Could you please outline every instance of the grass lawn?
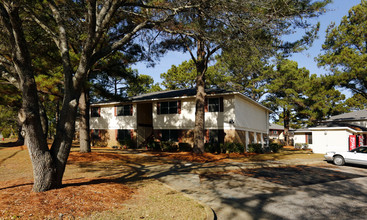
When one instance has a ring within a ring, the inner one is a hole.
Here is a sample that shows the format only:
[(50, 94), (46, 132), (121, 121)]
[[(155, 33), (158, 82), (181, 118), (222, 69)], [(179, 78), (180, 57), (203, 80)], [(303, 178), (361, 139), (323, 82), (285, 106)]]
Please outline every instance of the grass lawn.
[(156, 180), (144, 178), (143, 174), (138, 172), (137, 166), (148, 166), (166, 162), (158, 159), (134, 154), (127, 154), (121, 151), (108, 149), (100, 150), (95, 148), (91, 154), (81, 154), (75, 149), (71, 152), (65, 174), (63, 188), (40, 193), (31, 192), (33, 178), (31, 165), (27, 149), (23, 147), (12, 147), (10, 148), (0, 148), (0, 219), (72, 219), (76, 218), (97, 219), (206, 219), (206, 213), (203, 206), (179, 192), (175, 191)]
[(63, 188), (40, 193), (31, 192), (33, 178), (31, 165), (27, 148), (21, 145), (20, 147), (0, 147), (0, 219), (13, 219), (17, 218), (28, 219), (72, 219), (76, 218), (95, 219), (206, 219), (205, 208), (197, 202), (174, 190), (154, 179), (148, 178), (144, 175), (155, 165), (194, 162), (202, 163), (207, 162), (215, 163), (261, 161), (272, 160), (297, 160), (318, 159), (322, 162), (323, 154), (313, 154), (308, 151), (297, 151), (284, 149), (278, 153), (256, 154), (210, 154), (196, 155), (186, 152), (167, 153), (163, 152), (128, 151), (106, 148), (93, 148), (91, 153), (83, 154), (78, 152), (78, 148), (74, 147), (70, 153), (64, 177)]

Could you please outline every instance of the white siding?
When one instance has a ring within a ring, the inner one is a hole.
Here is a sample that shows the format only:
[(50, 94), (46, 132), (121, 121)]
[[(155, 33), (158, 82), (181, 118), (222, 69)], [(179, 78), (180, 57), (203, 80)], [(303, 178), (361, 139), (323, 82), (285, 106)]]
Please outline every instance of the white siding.
[(117, 116), (113, 115), (115, 114), (114, 106), (104, 106), (100, 107), (100, 117), (90, 117), (90, 128), (93, 129), (135, 129), (137, 128), (136, 121), (136, 106), (134, 103), (133, 108), (133, 115), (131, 116)]
[(183, 99), (185, 100), (181, 100), (181, 114), (157, 114), (157, 102), (153, 102), (153, 128), (156, 129), (192, 129), (194, 128), (195, 116), (195, 99)]
[[(153, 107), (153, 125), (154, 129), (194, 129), (195, 123), (195, 98), (191, 99), (185, 99), (181, 100), (181, 114), (165, 114), (157, 115), (157, 102), (154, 102)], [(231, 118), (234, 122), (234, 105), (233, 96), (225, 96), (223, 98), (224, 112), (205, 112), (205, 129), (230, 129), (235, 127), (230, 123)]]
[(301, 144), (305, 144), (306, 142), (306, 134), (304, 133), (295, 133), (294, 136), (293, 141), (294, 139), (294, 144), (300, 143)]
[(316, 130), (312, 131), (313, 139), (313, 144), (309, 146), (313, 151), (315, 153), (325, 153), (329, 151), (348, 151), (348, 141), (349, 135), (353, 134), (344, 129), (342, 130)]
[[(255, 132), (267, 133), (269, 124), (268, 119), (268, 111), (265, 109), (237, 95), (228, 95), (223, 97), (223, 112), (205, 112), (205, 129), (234, 129), (245, 130)], [(158, 101), (152, 102), (153, 129), (183, 129), (187, 130), (194, 129), (195, 123), (195, 98), (181, 99), (181, 114), (157, 114), (157, 105)], [(114, 105), (109, 105), (101, 106), (100, 117), (90, 117), (90, 129), (137, 129), (136, 104), (133, 104), (133, 116), (114, 116)]]
[(205, 129), (234, 129), (234, 125), (230, 123), (231, 119), (233, 121), (235, 120), (234, 103), (234, 96), (227, 96), (223, 97), (223, 112), (206, 112), (205, 115)]
[(243, 130), (247, 130), (257, 132), (268, 133), (268, 128), (269, 124), (268, 119), (268, 112), (267, 110), (244, 99), (239, 96), (235, 96), (235, 113), (236, 117), (234, 120), (236, 129)]

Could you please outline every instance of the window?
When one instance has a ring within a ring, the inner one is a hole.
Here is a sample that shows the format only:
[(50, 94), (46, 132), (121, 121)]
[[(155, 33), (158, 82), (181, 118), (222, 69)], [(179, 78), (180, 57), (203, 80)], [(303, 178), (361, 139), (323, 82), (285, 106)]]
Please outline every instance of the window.
[(116, 115), (119, 116), (131, 116), (132, 114), (132, 105), (130, 104), (128, 105), (126, 105), (116, 106)]
[(273, 130), (272, 133), (274, 135), (278, 135), (278, 131), (277, 130)]
[(178, 132), (179, 134), (178, 130), (162, 130), (161, 132), (162, 136), (161, 140), (164, 141), (169, 141), (178, 142), (178, 135), (179, 137)]
[(178, 101), (172, 101), (168, 102), (159, 102), (158, 105), (158, 114), (176, 114), (180, 113), (180, 102)]
[(312, 134), (305, 135), (307, 136), (307, 144), (312, 144)]
[(220, 105), (219, 98), (209, 98), (208, 101), (208, 108), (209, 112), (219, 112)]
[(223, 102), (223, 97), (219, 97), (221, 98), (207, 98), (206, 100), (205, 111), (208, 112), (223, 112), (224, 107)]
[(131, 131), (126, 129), (119, 129), (117, 132), (117, 140), (120, 141), (126, 140), (130, 140), (132, 139), (131, 136)]
[(91, 117), (100, 117), (100, 107), (91, 107)]

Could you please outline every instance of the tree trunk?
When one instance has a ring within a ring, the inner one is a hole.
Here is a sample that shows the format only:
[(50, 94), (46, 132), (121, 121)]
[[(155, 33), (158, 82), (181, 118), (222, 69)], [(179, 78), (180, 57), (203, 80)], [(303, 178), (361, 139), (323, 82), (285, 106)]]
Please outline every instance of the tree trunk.
[(24, 143), (24, 138), (22, 132), (22, 124), (18, 119), (18, 136), (17, 143), (21, 145), (25, 144)]
[(47, 142), (41, 124), (39, 103), (36, 84), (32, 67), (30, 55), (22, 28), (22, 23), (19, 14), (19, 9), (17, 4), (0, 4), (2, 21), (8, 34), (12, 49), (12, 59), (15, 69), (19, 76), (19, 83), (22, 94), (22, 107), (19, 113), (19, 120), (23, 127), (23, 131), (25, 132), (25, 139), (29, 152), (33, 168), (34, 181), (33, 190), (37, 192), (49, 190), (55, 186), (54, 181), (55, 173), (55, 169), (53, 165), (53, 159), (48, 148)]
[(196, 106), (195, 117), (194, 140), (194, 149), (193, 147), (194, 152), (199, 154), (204, 152), (204, 143), (205, 123), (205, 84), (203, 78), (203, 76), (198, 76), (197, 79), (197, 92), (195, 102)]
[(289, 110), (285, 109), (284, 110), (284, 137), (286, 146), (289, 146), (289, 128), (290, 118), (290, 114)]
[(56, 169), (56, 173), (55, 178), (56, 188), (62, 187), (62, 180), (65, 170), (66, 164), (70, 151), (72, 145), (72, 141), (75, 133), (75, 123), (77, 111), (78, 101), (79, 97), (74, 97), (78, 96), (77, 91), (72, 92), (76, 95), (71, 97), (65, 96), (60, 114), (59, 122), (57, 126), (55, 138), (51, 148), (51, 152), (54, 159)]
[(45, 138), (47, 139), (48, 127), (48, 120), (47, 116), (46, 111), (42, 103), (39, 100), (40, 115), (41, 123)]
[(80, 146), (80, 152), (84, 153), (91, 152), (90, 138), (89, 121), (89, 97), (88, 92), (85, 86), (84, 86), (81, 94), (79, 100), (79, 105), (80, 117), (79, 126)]
[(197, 54), (196, 67), (198, 75), (196, 81), (197, 85), (196, 86), (197, 92), (195, 102), (196, 109), (195, 114), (194, 142), (194, 147), (193, 149), (195, 153), (204, 153), (204, 144), (205, 122), (205, 95), (206, 97), (205, 88), (205, 75), (207, 68), (206, 56), (205, 49), (204, 40), (197, 40)]

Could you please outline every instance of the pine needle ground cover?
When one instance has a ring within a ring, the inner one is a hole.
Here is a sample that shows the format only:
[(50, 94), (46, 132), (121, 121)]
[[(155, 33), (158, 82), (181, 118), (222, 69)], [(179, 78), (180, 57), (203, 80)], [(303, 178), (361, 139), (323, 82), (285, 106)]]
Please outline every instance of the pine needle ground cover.
[(195, 219), (204, 219), (206, 215), (204, 207), (182, 194), (167, 187), (156, 180), (150, 179), (145, 179), (135, 167), (163, 163), (159, 159), (114, 151), (93, 149), (95, 152), (84, 154), (78, 153), (76, 147), (71, 153), (65, 175), (63, 188), (40, 193), (31, 192), (33, 179), (31, 165), (27, 149), (24, 145), (19, 147), (0, 148), (0, 219), (73, 219), (77, 218), (96, 219)]

